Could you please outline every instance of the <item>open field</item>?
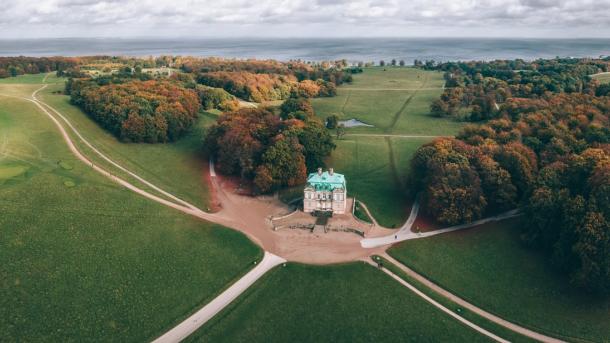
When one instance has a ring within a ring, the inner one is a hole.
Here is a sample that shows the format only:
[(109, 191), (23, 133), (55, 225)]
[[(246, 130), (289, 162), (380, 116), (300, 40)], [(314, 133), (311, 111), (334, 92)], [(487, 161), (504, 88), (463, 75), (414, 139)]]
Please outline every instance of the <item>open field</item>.
[(564, 338), (570, 341), (604, 341), (610, 337), (610, 300), (601, 300), (592, 296), (588, 296), (567, 286), (566, 280), (552, 270), (543, 256), (525, 248), (519, 240), (520, 229), (518, 218), (500, 223), (495, 223), (464, 231), (445, 234), (426, 239), (407, 241), (390, 249), (389, 253), (398, 260), (424, 275), (442, 287), (484, 309), (508, 320), (543, 333)]
[(354, 118), (376, 127), (370, 128), (350, 128), (347, 132), (385, 133), (409, 135), (454, 135), (459, 129), (462, 124), (449, 118), (436, 118), (429, 115), (429, 104), (440, 96), (444, 82), (441, 73), (428, 71), (412, 68), (384, 68), (375, 67), (365, 68), (363, 74), (355, 74), (353, 83), (340, 86), (336, 97), (313, 99), (312, 103), (317, 115), (323, 119), (333, 114), (344, 120)]
[(204, 178), (207, 165), (207, 161), (201, 153), (204, 127), (214, 121), (216, 116), (209, 114), (202, 115), (192, 131), (186, 136), (176, 142), (167, 144), (125, 143), (119, 141), (111, 134), (102, 128), (79, 109), (69, 103), (69, 97), (61, 94), (53, 94), (53, 91), (61, 90), (63, 86), (62, 82), (48, 87), (39, 93), (39, 98), (63, 113), (86, 138), (103, 153), (110, 156), (118, 163), (171, 193), (176, 194), (185, 200), (204, 209), (210, 208), (209, 188)]
[(30, 102), (0, 96), (0, 337), (5, 341), (143, 341), (152, 339), (210, 300), (231, 282), (249, 270), (253, 262), (261, 257), (261, 251), (240, 233), (194, 219), (140, 197), (97, 174), (71, 154), (53, 123)]
[(38, 74), (27, 74), (16, 76), (17, 77), (0, 78), (0, 84), (41, 84), (46, 74), (42, 73)]
[(394, 139), (379, 137), (351, 137), (347, 136), (336, 142), (337, 148), (333, 153), (328, 163), (338, 171), (345, 174), (347, 181), (348, 194), (364, 202), (380, 225), (388, 227), (399, 227), (408, 215), (410, 208), (410, 202), (403, 186), (407, 175), (410, 156), (418, 147), (429, 140), (424, 138), (414, 139)]
[(261, 279), (246, 293), (195, 334), (189, 341), (222, 342), (246, 341), (251, 342), (388, 342), (402, 341), (431, 342), (445, 341), (462, 342), (488, 341), (488, 339), (439, 311), (381, 272), (366, 264), (359, 262), (349, 264), (321, 267), (288, 263), (285, 267), (279, 266)]
[(336, 141), (337, 147), (327, 164), (347, 176), (348, 193), (364, 202), (381, 225), (388, 227), (399, 227), (408, 215), (410, 201), (406, 195), (405, 182), (407, 178), (410, 158), (417, 148), (432, 139), (413, 137), (391, 138), (363, 136), (350, 136), (350, 134), (374, 134), (410, 135), (416, 136), (453, 135), (457, 133), (462, 123), (446, 118), (435, 118), (429, 115), (429, 104), (441, 94), (444, 82), (441, 73), (425, 71), (413, 68), (385, 67), (364, 68), (364, 73), (354, 75), (354, 83), (338, 87), (338, 96), (330, 98), (315, 98), (312, 102), (317, 115), (323, 119), (333, 114), (337, 115), (343, 120), (354, 118), (375, 126), (346, 129), (347, 134), (343, 139)]
[(610, 72), (604, 72), (606, 73), (602, 73), (591, 75), (593, 79), (595, 79), (601, 82), (602, 83), (610, 83)]

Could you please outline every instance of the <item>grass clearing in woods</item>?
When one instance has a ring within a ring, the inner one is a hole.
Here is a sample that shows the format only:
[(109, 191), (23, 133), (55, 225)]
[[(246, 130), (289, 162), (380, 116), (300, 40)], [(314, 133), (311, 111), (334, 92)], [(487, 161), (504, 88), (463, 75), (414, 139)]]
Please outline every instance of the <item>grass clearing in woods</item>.
[(336, 97), (312, 99), (316, 115), (323, 119), (334, 114), (342, 120), (354, 118), (376, 127), (346, 128), (347, 135), (336, 141), (337, 148), (326, 163), (347, 176), (348, 194), (362, 200), (381, 225), (388, 227), (399, 227), (407, 218), (411, 201), (407, 196), (406, 183), (410, 158), (418, 147), (432, 139), (430, 138), (393, 138), (350, 136), (349, 133), (364, 134), (420, 135), (455, 135), (463, 124), (450, 118), (434, 118), (429, 113), (429, 104), (440, 96), (444, 82), (441, 73), (405, 67), (365, 68), (363, 74), (355, 74), (353, 83), (340, 86)]

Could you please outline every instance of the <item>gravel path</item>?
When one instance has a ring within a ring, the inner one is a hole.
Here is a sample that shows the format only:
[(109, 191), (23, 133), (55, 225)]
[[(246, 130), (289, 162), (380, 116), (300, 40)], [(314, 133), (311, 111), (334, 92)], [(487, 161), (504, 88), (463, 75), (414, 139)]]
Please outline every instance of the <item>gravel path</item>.
[[(460, 316), (453, 311), (444, 306), (428, 296), (419, 290), (414, 286), (392, 272), (386, 268), (381, 267), (381, 270), (385, 273), (420, 297), (445, 313), (476, 331), (498, 342), (504, 343), (508, 343), (510, 342), (492, 333), (472, 322)], [(366, 262), (376, 267), (378, 266), (369, 259)], [(383, 257), (387, 259), (387, 255)]]
[(194, 332), (217, 314), (251, 286), (256, 281), (268, 271), (278, 265), (287, 262), (282, 258), (267, 252), (265, 252), (264, 258), (257, 266), (202, 308), (185, 320), (158, 338), (153, 341), (153, 343), (169, 343), (180, 342)]
[[(488, 320), (515, 332), (541, 342), (556, 343), (560, 343), (564, 341), (538, 333), (503, 319), (480, 308), (470, 303), (442, 288), (414, 271), (393, 258), (387, 254), (382, 254), (382, 256), (404, 272), (409, 276), (415, 279), (422, 284), (436, 293), (448, 299), (462, 307)], [(404, 285), (407, 283), (400, 278), (396, 280), (400, 282)], [(399, 277), (393, 275), (395, 279)]]
[(436, 230), (421, 233), (413, 232), (412, 233), (411, 228), (417, 216), (417, 213), (419, 209), (419, 203), (416, 201), (413, 205), (409, 218), (396, 234), (379, 237), (362, 239), (360, 244), (364, 248), (374, 248), (409, 240), (430, 237), (432, 236), (459, 230), (470, 228), (490, 222), (500, 221), (522, 215), (516, 210), (508, 211), (498, 215), (481, 219), (470, 223), (458, 225)]
[[(263, 223), (257, 223), (258, 218), (251, 217), (262, 212), (270, 206), (258, 202), (240, 198), (219, 189), (225, 209), (222, 213), (208, 213), (170, 193), (165, 191), (115, 162), (91, 145), (62, 114), (36, 97), (37, 93), (48, 86), (44, 85), (32, 93), (31, 98), (9, 95), (5, 96), (17, 98), (33, 103), (55, 123), (70, 150), (77, 158), (97, 172), (128, 189), (151, 200), (193, 216), (229, 227), (238, 228), (262, 246), (291, 252), (295, 249), (293, 236), (279, 237), (274, 235)], [(337, 248), (336, 243), (327, 242), (320, 247), (312, 246), (309, 240), (297, 248), (312, 251), (318, 249), (317, 256), (327, 254), (329, 259), (339, 259), (349, 255), (352, 261), (362, 257), (363, 253), (384, 253), (370, 248), (385, 249), (384, 246), (408, 239), (421, 238), (474, 226), (487, 222), (509, 218), (518, 214), (514, 211), (468, 224), (419, 234), (410, 231), (419, 209), (419, 204), (415, 201), (408, 219), (397, 233), (381, 237), (363, 239)], [(265, 250), (265, 255), (260, 264), (192, 316), (159, 338), (157, 342), (177, 342), (185, 338), (219, 312), (241, 294), (259, 278), (269, 270), (287, 260)], [(78, 138), (97, 155), (118, 169), (159, 193), (167, 198), (153, 194), (113, 174), (109, 171), (96, 164), (81, 153), (73, 142), (70, 136), (57, 117), (61, 119)], [(408, 138), (432, 138), (437, 136), (382, 135), (368, 134), (350, 134), (356, 136), (401, 137)], [(519, 327), (515, 328), (528, 331), (534, 337), (539, 337), (546, 342), (559, 342), (548, 337)], [(501, 338), (488, 333), (481, 332), (491, 338), (504, 342)], [(210, 164), (210, 175), (216, 176), (212, 164)], [(402, 279), (396, 280), (410, 288)], [(213, 184), (217, 185), (218, 181), (214, 178)], [(451, 294), (436, 286), (439, 290)], [(461, 317), (456, 319), (465, 322)], [(499, 322), (504, 320), (496, 317)], [(394, 260), (387, 256), (388, 260)]]

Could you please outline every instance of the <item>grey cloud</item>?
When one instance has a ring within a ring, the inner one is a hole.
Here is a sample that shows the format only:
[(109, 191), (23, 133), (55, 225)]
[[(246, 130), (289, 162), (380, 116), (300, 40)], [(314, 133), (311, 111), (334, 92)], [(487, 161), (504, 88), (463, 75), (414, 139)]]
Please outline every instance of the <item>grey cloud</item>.
[[(309, 32), (312, 28), (319, 27), (330, 35), (342, 33), (332, 28), (351, 34), (350, 27), (359, 28), (368, 27), (367, 32), (387, 32), (393, 27), (402, 29), (409, 27), (415, 31), (422, 27), (485, 33), (525, 26), (532, 29), (546, 30), (555, 28), (578, 27), (579, 31), (599, 33), (601, 28), (606, 30), (606, 36), (610, 34), (610, 0), (559, 1), (555, 0), (337, 0), (260, 0), (256, 1), (238, 0), (118, 0), (96, 1), (92, 0), (0, 0), (0, 6), (7, 15), (0, 16), (0, 36), (13, 36), (19, 32), (54, 32), (60, 29), (64, 32), (72, 32), (76, 35), (94, 35), (100, 32), (123, 32), (134, 35), (144, 32), (153, 34), (158, 31), (169, 32), (180, 29), (198, 29), (203, 24), (213, 34), (215, 25), (251, 36), (260, 32), (278, 32), (287, 35)], [(287, 27), (292, 25), (300, 28), (279, 32), (273, 27)]]

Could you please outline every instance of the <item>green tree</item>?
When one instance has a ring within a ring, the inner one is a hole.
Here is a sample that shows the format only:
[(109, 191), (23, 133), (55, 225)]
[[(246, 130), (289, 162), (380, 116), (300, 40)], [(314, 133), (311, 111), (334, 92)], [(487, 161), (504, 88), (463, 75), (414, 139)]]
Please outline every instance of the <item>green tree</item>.
[(304, 127), (298, 131), (297, 135), (300, 143), (303, 147), (306, 159), (306, 165), (308, 170), (313, 170), (324, 165), (324, 161), (336, 147), (329, 132), (318, 119), (313, 118), (306, 121)]
[(331, 115), (326, 118), (326, 127), (329, 129), (334, 129), (337, 127), (338, 123), (338, 116), (336, 115)]
[(309, 99), (303, 98), (288, 98), (280, 107), (280, 112), (281, 110), (280, 117), (283, 119), (288, 119), (290, 115), (296, 112), (304, 112), (309, 116), (313, 116), (314, 112), (313, 108)]

